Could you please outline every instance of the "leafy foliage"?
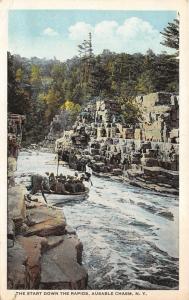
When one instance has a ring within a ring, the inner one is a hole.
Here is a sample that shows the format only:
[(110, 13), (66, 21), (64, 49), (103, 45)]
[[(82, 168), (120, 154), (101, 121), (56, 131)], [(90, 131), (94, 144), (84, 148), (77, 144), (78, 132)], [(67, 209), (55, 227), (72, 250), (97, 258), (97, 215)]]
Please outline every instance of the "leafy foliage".
[[(141, 116), (140, 108), (136, 104), (134, 99), (137, 95), (146, 94), (159, 91), (172, 92), (178, 92), (179, 86), (179, 64), (174, 55), (169, 55), (165, 52), (157, 55), (150, 49), (144, 55), (140, 53), (131, 54), (123, 53), (118, 54), (105, 49), (100, 55), (94, 56), (93, 51), (91, 37), (89, 33), (89, 39), (78, 46), (79, 51), (79, 55), (72, 58), (65, 62), (61, 62), (54, 58), (53, 60), (40, 59), (36, 57), (29, 59), (23, 58), (18, 55), (12, 55), (8, 52), (8, 111), (16, 113), (26, 114), (27, 119), (26, 132), (25, 138), (27, 142), (37, 142), (44, 138), (48, 131), (48, 127), (55, 115), (61, 111), (65, 119), (65, 124), (71, 125), (86, 102), (98, 97), (109, 99), (117, 99), (120, 103), (122, 108), (120, 114), (127, 123), (136, 124)], [(164, 31), (165, 42), (167, 46), (173, 46), (178, 50), (178, 25), (176, 20), (174, 24), (170, 24)]]
[(118, 102), (121, 106), (121, 111), (122, 121), (126, 124), (134, 125), (137, 124), (142, 117), (142, 114), (140, 108), (137, 103), (136, 104), (135, 98), (119, 97), (116, 98)]

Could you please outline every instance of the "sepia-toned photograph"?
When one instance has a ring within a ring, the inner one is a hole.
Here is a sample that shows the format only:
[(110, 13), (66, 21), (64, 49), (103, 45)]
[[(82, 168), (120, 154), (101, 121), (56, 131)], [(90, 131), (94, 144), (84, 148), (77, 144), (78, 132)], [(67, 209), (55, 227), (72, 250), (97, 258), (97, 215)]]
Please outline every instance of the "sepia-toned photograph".
[(175, 10), (143, 10), (25, 9), (9, 9), (8, 14), (7, 93), (7, 290), (14, 290), (112, 290), (117, 291), (117, 296), (121, 291), (140, 290), (179, 290), (179, 284), (179, 60), (179, 39), (180, 13)]

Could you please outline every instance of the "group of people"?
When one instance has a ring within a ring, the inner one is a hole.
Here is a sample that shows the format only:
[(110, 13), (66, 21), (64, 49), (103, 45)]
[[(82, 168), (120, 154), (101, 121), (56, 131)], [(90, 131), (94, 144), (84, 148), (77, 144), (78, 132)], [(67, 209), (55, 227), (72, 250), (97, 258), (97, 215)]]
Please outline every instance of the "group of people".
[[(44, 193), (48, 193), (63, 194), (65, 195), (70, 194), (77, 194), (83, 192), (85, 192), (86, 189), (84, 184), (84, 180), (87, 181), (91, 181), (88, 175), (82, 173), (80, 177), (77, 172), (75, 172), (75, 176), (67, 175), (68, 176), (63, 176), (63, 174), (58, 175), (60, 176), (55, 176), (54, 173), (49, 174), (47, 171), (44, 176), (38, 174), (32, 175), (31, 180), (31, 194), (34, 194), (40, 191), (45, 201), (47, 202)], [(92, 181), (91, 184), (92, 186)]]
[(72, 194), (82, 192), (86, 191), (85, 190), (85, 186), (83, 182), (85, 179), (85, 175), (83, 174), (79, 177), (78, 173), (76, 171), (74, 176), (69, 175), (65, 176), (61, 173), (60, 175), (55, 177), (54, 173), (51, 173), (49, 176), (49, 187), (50, 191), (55, 193), (58, 194)]
[(63, 176), (62, 172), (60, 175), (56, 176), (55, 177), (54, 173), (49, 174), (47, 171), (44, 176), (38, 174), (32, 175), (31, 182), (32, 186), (32, 190), (31, 193), (34, 194), (39, 191), (43, 192), (61, 194), (72, 194), (82, 192), (86, 191), (85, 190), (85, 186), (83, 182), (87, 179), (85, 175), (86, 174), (81, 174), (81, 176), (79, 176), (77, 172), (75, 172), (75, 176), (69, 176), (71, 175)]

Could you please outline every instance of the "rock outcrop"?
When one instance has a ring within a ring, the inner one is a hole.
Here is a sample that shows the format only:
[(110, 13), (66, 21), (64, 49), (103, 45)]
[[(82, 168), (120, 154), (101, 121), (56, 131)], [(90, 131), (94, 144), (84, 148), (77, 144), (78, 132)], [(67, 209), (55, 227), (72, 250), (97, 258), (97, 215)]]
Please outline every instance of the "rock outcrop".
[(20, 227), (22, 226), (24, 221), (26, 217), (26, 211), (25, 200), (24, 196), (26, 192), (26, 188), (20, 185), (21, 186), (18, 186), (12, 187), (8, 189), (8, 219), (13, 221), (15, 226), (15, 231), (16, 233), (19, 232)]
[(28, 289), (36, 289), (39, 287), (41, 275), (41, 258), (42, 254), (47, 246), (47, 239), (36, 236), (32, 236), (27, 238), (22, 236), (18, 236), (18, 241), (24, 250), (26, 254), (27, 258), (25, 262), (26, 280), (26, 284)]
[(9, 248), (8, 247), (7, 260), (7, 285), (8, 289), (25, 289), (27, 288), (26, 277), (27, 277), (26, 273), (26, 269), (25, 265), (27, 260), (27, 255), (23, 248), (17, 240), (15, 240), (14, 245), (13, 247)]
[(8, 289), (85, 289), (87, 286), (87, 280), (88, 276), (86, 271), (82, 264), (82, 254), (83, 246), (76, 234), (75, 230), (66, 224), (66, 220), (62, 209), (53, 207), (48, 207), (44, 202), (43, 198), (39, 197), (29, 197), (25, 194), (26, 190), (21, 186), (15, 186), (9, 190), (8, 205)]
[(80, 250), (82, 247), (80, 242), (76, 236), (66, 235), (61, 243), (56, 247), (54, 247), (49, 250), (43, 255), (41, 263), (42, 270), (40, 288), (43, 289), (85, 289), (87, 282), (87, 277), (86, 272), (84, 268), (81, 264), (80, 258)]
[(27, 224), (29, 228), (25, 233), (24, 235), (27, 236), (36, 235), (40, 236), (59, 235), (63, 235), (65, 232), (66, 221), (63, 215), (62, 210), (59, 210), (54, 208), (42, 206), (38, 206), (40, 207), (30, 209), (27, 214)]
[[(71, 130), (63, 132), (63, 137), (56, 141), (56, 150), (62, 148), (62, 160), (68, 163), (70, 167), (81, 171), (85, 171), (85, 167), (88, 162), (95, 173), (108, 174), (111, 176), (124, 176), (126, 180), (132, 184), (146, 188), (151, 188), (160, 191), (171, 193), (178, 193), (179, 184), (178, 180), (179, 164), (179, 99), (177, 95), (170, 93), (159, 92), (137, 97), (135, 102), (141, 107), (142, 116), (141, 120), (136, 124), (126, 124), (121, 115), (121, 109), (118, 103), (114, 100), (108, 99), (98, 100), (94, 103), (89, 103), (81, 112)], [(150, 168), (147, 175), (147, 168)], [(176, 173), (172, 177), (172, 172)]]

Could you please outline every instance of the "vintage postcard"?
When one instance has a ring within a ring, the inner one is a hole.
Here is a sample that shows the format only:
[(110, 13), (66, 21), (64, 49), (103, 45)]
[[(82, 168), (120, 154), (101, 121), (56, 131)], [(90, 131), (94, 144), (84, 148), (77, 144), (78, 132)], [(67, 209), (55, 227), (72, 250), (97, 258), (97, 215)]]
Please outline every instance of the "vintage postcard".
[(167, 1), (158, 4), (153, 1), (107, 1), (21, 1), (1, 1), (2, 54), (1, 59), (2, 136), (1, 157), (2, 166), (1, 233), (1, 293), (1, 299), (53, 299), (93, 298), (156, 299), (189, 299), (188, 261), (187, 252), (189, 247), (187, 239), (188, 219), (187, 186), (188, 162), (187, 158), (188, 118), (186, 69), (188, 65), (187, 55), (188, 45), (188, 1)]

